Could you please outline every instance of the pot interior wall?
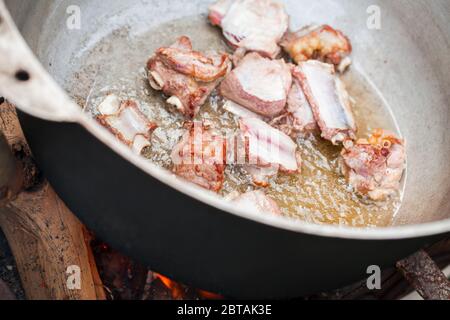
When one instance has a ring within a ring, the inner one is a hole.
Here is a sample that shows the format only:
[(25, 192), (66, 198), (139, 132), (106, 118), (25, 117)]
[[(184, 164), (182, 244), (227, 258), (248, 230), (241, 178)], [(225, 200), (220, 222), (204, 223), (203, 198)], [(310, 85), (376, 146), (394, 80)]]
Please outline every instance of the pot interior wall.
[[(450, 202), (448, 198), (450, 191), (450, 168), (447, 163), (450, 156), (450, 136), (447, 131), (450, 123), (450, 75), (450, 27), (449, 23), (450, 5), (448, 1), (421, 1), (327, 0), (318, 1), (298, 0), (287, 0), (286, 5), (291, 18), (291, 26), (294, 30), (309, 23), (328, 23), (344, 31), (351, 39), (354, 45), (353, 59), (357, 68), (362, 71), (379, 91), (390, 107), (407, 142), (408, 152), (408, 168), (403, 205), (396, 217), (395, 224), (409, 224), (440, 220), (450, 217)], [(46, 68), (66, 90), (70, 90), (67, 82), (83, 63), (83, 54), (94, 46), (101, 38), (127, 26), (127, 37), (133, 37), (170, 20), (202, 14), (206, 16), (207, 1), (201, 0), (196, 1), (182, 0), (159, 1), (81, 0), (73, 8), (73, 1), (43, 1), (7, 0), (6, 2), (28, 43)], [(368, 29), (367, 21), (370, 17), (368, 8), (380, 8), (381, 30)], [(81, 20), (80, 29), (67, 28), (67, 22), (76, 12), (80, 8)]]

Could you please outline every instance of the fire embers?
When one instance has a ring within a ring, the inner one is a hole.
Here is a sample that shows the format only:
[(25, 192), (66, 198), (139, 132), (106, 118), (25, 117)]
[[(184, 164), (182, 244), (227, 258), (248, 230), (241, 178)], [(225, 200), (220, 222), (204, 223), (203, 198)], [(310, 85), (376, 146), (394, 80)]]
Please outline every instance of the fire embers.
[(197, 122), (190, 124), (187, 132), (173, 150), (172, 155), (172, 160), (174, 164), (173, 171), (178, 175), (193, 183), (211, 191), (218, 192), (223, 188), (225, 166), (244, 166), (253, 177), (255, 185), (262, 186), (268, 186), (268, 178), (277, 175), (279, 171), (291, 174), (299, 173), (301, 161), (297, 151), (297, 145), (287, 135), (256, 118), (245, 118), (240, 120), (240, 131), (229, 137), (224, 137), (216, 133), (202, 123)]
[(385, 131), (378, 129), (373, 132), (369, 139), (360, 139), (355, 143), (352, 141), (345, 141), (342, 153), (341, 164), (342, 172), (346, 177), (350, 185), (354, 187), (357, 192), (363, 195), (367, 195), (371, 199), (376, 201), (383, 200), (398, 192), (403, 172), (406, 166), (406, 154), (404, 141)]
[(180, 283), (174, 281), (160, 274), (151, 271), (146, 267), (132, 260), (128, 257), (115, 250), (101, 241), (96, 240), (91, 243), (96, 264), (109, 300), (209, 300), (224, 299), (223, 296), (205, 291), (189, 287)]
[(107, 128), (120, 140), (129, 146), (138, 154), (146, 147), (150, 145), (150, 140), (152, 132), (157, 128), (157, 125), (153, 123), (140, 111), (138, 103), (132, 100), (121, 101), (116, 95), (110, 95), (99, 105), (98, 110), (100, 114), (97, 119), (101, 124)]
[(191, 41), (188, 37), (184, 36), (178, 39), (177, 42), (169, 47), (163, 47), (157, 50), (147, 63), (149, 83), (153, 89), (161, 91), (170, 98), (166, 102), (174, 107), (180, 112), (191, 119), (196, 115), (211, 93), (216, 87), (231, 68), (231, 61), (226, 53), (216, 53), (204, 54), (193, 50)]

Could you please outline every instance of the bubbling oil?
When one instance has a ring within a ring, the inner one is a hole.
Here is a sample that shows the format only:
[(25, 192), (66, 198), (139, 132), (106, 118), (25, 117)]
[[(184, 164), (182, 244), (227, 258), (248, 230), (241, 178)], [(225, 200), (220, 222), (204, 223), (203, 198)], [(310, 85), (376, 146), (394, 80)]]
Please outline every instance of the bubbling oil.
[[(183, 116), (168, 107), (160, 93), (153, 90), (148, 85), (145, 67), (147, 59), (158, 47), (170, 45), (182, 34), (191, 37), (195, 50), (204, 51), (212, 50), (229, 51), (218, 29), (209, 25), (204, 17), (192, 17), (167, 23), (142, 34), (132, 34), (129, 28), (118, 29), (100, 41), (81, 58), (78, 70), (70, 81), (68, 90), (84, 110), (95, 116), (97, 112), (96, 108), (106, 95), (113, 93), (124, 99), (134, 99), (139, 101), (142, 111), (159, 126), (152, 136), (152, 145), (142, 153), (147, 159), (169, 170), (172, 166), (170, 155), (171, 151), (185, 131)], [(291, 175), (279, 174), (264, 191), (278, 203), (284, 215), (314, 223), (344, 225), (358, 227), (388, 226), (400, 204), (400, 194), (383, 202), (373, 202), (354, 193), (341, 174), (338, 162), (341, 149), (315, 135), (311, 134), (297, 139), (303, 162), (301, 174)], [(342, 77), (352, 98), (360, 136), (364, 137), (374, 128), (384, 128), (397, 133), (395, 122), (381, 96), (360, 72), (353, 67)], [(237, 118), (222, 108), (223, 101), (214, 93), (202, 108), (196, 119), (206, 121), (215, 129), (220, 131), (225, 135), (234, 133), (238, 128)], [(246, 171), (241, 166), (229, 166), (226, 170), (226, 178), (221, 194), (225, 196), (235, 191), (244, 192), (256, 189)]]

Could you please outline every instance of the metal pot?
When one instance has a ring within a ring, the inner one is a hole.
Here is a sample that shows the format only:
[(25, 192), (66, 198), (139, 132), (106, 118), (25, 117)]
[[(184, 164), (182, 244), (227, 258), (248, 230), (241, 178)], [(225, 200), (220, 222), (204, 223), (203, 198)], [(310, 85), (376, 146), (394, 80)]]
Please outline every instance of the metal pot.
[[(361, 229), (310, 224), (281, 217), (263, 216), (236, 208), (216, 197), (197, 188), (188, 186), (172, 175), (135, 155), (80, 110), (59, 87), (81, 62), (78, 53), (90, 43), (121, 26), (150, 29), (172, 19), (206, 13), (207, 1), (174, 0), (170, 1), (99, 1), (79, 0), (73, 8), (73, 1), (43, 1), (7, 0), (6, 5), (31, 51), (22, 40), (4, 6), (0, 0), (0, 93), (18, 106), (22, 125), (37, 160), (45, 175), (67, 204), (97, 235), (115, 247), (139, 259), (152, 269), (182, 282), (233, 297), (248, 298), (284, 298), (339, 287), (364, 277), (368, 266), (390, 264), (450, 231), (449, 170), (450, 72), (450, 3), (445, 0), (352, 1), (348, 0), (299, 1), (285, 0), (293, 28), (313, 22), (327, 22), (341, 28), (357, 43), (353, 57), (389, 103), (408, 144), (408, 172), (403, 203), (393, 226), (387, 228)], [(82, 29), (67, 29), (67, 18), (79, 9), (81, 14)], [(367, 19), (380, 10), (381, 30), (368, 28)]]

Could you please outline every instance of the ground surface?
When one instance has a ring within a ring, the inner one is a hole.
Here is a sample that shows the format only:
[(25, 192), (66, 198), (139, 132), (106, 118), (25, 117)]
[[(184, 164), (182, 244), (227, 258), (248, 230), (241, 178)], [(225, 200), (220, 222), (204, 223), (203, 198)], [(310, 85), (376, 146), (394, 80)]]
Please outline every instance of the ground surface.
[(15, 263), (4, 235), (0, 229), (0, 279), (6, 284), (17, 299), (23, 299), (25, 298), (23, 290), (20, 283), (20, 280)]

